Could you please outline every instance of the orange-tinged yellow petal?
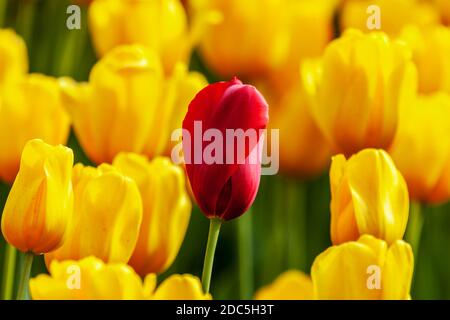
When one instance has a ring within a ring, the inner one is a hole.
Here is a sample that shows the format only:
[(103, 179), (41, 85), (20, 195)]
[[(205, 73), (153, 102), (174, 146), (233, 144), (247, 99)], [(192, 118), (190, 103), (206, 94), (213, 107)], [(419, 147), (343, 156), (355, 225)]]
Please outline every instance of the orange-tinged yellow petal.
[(310, 277), (302, 272), (295, 270), (290, 270), (281, 274), (273, 283), (258, 290), (255, 295), (255, 300), (309, 300), (313, 299), (313, 285)]
[(204, 294), (200, 280), (196, 277), (188, 274), (179, 275), (177, 274), (169, 277), (161, 283), (153, 294), (152, 299), (159, 300), (211, 300), (212, 298), (210, 294)]
[(46, 255), (47, 266), (54, 259), (61, 261), (70, 259), (77, 260), (92, 255), (96, 256), (106, 262), (128, 262), (136, 244), (142, 219), (142, 203), (138, 188), (135, 182), (122, 174), (116, 169), (108, 165), (101, 165), (97, 169), (77, 164), (73, 170), (73, 180), (75, 200), (74, 215), (67, 231), (66, 240), (62, 247)]
[(2, 92), (5, 85), (19, 81), (28, 71), (28, 57), (26, 45), (22, 38), (17, 35), (12, 29), (0, 29), (0, 93)]
[(191, 210), (191, 202), (186, 189), (184, 173), (183, 169), (171, 163), (169, 158), (158, 157), (149, 162), (145, 157), (134, 154), (127, 154), (121, 153), (114, 160), (113, 165), (125, 175), (133, 179), (139, 187), (143, 203), (143, 218), (137, 243), (129, 263), (137, 273), (144, 275), (150, 273), (159, 273), (165, 271), (172, 263), (177, 255), (183, 241), (189, 222)]
[(45, 253), (56, 249), (62, 245), (73, 210), (73, 195), (71, 179), (71, 173), (73, 162), (73, 151), (65, 146), (51, 146), (38, 139), (29, 141), (25, 146), (22, 155), (19, 172), (10, 192), (2, 216), (2, 232), (6, 240), (12, 245), (24, 252), (32, 252), (36, 254)]

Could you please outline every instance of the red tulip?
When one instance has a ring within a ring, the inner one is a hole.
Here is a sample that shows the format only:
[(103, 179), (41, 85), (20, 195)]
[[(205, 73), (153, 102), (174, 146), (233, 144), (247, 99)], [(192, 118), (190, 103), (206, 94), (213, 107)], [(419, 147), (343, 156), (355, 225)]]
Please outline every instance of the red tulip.
[(228, 82), (219, 82), (210, 85), (201, 90), (191, 102), (183, 123), (183, 149), (187, 172), (193, 192), (199, 206), (208, 218), (214, 217), (229, 220), (240, 216), (250, 207), (254, 200), (259, 186), (261, 171), (261, 156), (264, 130), (268, 121), (268, 105), (264, 98), (255, 87), (243, 84), (239, 79), (235, 78)]

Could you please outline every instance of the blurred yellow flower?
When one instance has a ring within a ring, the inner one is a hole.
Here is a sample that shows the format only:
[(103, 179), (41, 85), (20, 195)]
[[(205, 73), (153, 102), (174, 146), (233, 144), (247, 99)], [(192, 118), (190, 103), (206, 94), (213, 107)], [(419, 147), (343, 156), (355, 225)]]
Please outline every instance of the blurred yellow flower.
[(408, 44), (412, 48), (413, 54), (413, 60), (417, 67), (419, 83), (419, 91), (423, 93), (430, 93), (438, 91), (445, 91), (450, 93), (450, 27), (436, 25), (428, 28), (421, 28), (414, 26), (409, 26), (404, 29), (399, 37)]
[(377, 5), (380, 10), (380, 30), (392, 36), (398, 35), (404, 26), (410, 24), (414, 24), (420, 27), (434, 24), (439, 22), (439, 13), (433, 5), (424, 1), (414, 0), (348, 0), (344, 2), (341, 17), (341, 26), (343, 30), (350, 28), (356, 28), (366, 32), (370, 31), (367, 26), (367, 22), (374, 13), (368, 10), (369, 6)]
[(12, 29), (0, 29), (0, 95), (3, 88), (6, 84), (20, 80), (28, 71), (28, 57), (26, 45), (22, 38), (16, 34)]
[(304, 66), (302, 72), (308, 93), (313, 96), (312, 107), (313, 113), (319, 126), (336, 151), (343, 153), (347, 156), (367, 147), (382, 148), (388, 147), (391, 143), (397, 127), (398, 113), (400, 106), (409, 102), (416, 89), (416, 72), (411, 59), (411, 52), (402, 44), (390, 40), (385, 34), (378, 32), (366, 34), (356, 30), (348, 30), (342, 37), (332, 42), (326, 49), (322, 59), (321, 68)]
[(244, 77), (259, 75), (280, 65), (285, 57), (288, 49), (289, 37), (287, 30), (287, 19), (286, 5), (289, 1), (269, 0), (212, 0), (210, 1), (201, 1), (202, 5), (198, 4), (196, 8), (198, 10), (207, 8), (222, 13), (222, 20), (207, 30), (201, 41), (201, 53), (207, 64), (216, 72), (225, 77), (239, 76)]
[(135, 247), (137, 241), (142, 219), (142, 203), (138, 188), (135, 182), (121, 173), (115, 168), (106, 164), (102, 164), (98, 168), (88, 167), (78, 164), (73, 167), (73, 176), (72, 180), (75, 200), (73, 218), (68, 227), (64, 244), (59, 249), (45, 255), (47, 266), (54, 259), (61, 261), (71, 259), (77, 260), (92, 255), (96, 256), (106, 262), (128, 262)]
[(24, 147), (20, 164), (20, 170), (8, 196), (3, 213), (1, 224), (2, 234), (9, 243), (23, 252), (32, 252), (36, 254), (45, 253), (54, 250), (62, 245), (67, 228), (73, 209), (73, 195), (71, 177), (73, 162), (73, 153), (71, 149), (60, 145), (56, 146), (51, 146), (38, 139), (29, 141)]
[(367, 300), (378, 299), (397, 300), (410, 299), (410, 289), (414, 265), (414, 259), (410, 245), (400, 239), (389, 245), (385, 242), (368, 235), (363, 235), (358, 241), (346, 243), (328, 248), (316, 258), (312, 266), (311, 275), (314, 287), (315, 298), (323, 300), (334, 299), (350, 299)]
[(310, 105), (310, 101), (307, 96), (302, 81), (298, 81), (295, 85), (286, 90), (281, 97), (272, 99), (270, 94), (266, 96), (271, 107), (269, 112), (271, 118), (270, 127), (280, 130), (279, 151), (280, 168), (282, 172), (303, 177), (308, 177), (316, 175), (320, 173), (328, 166), (331, 155), (331, 151), (328, 143), (319, 129), (314, 118), (311, 114)]
[(294, 270), (290, 270), (281, 274), (273, 283), (258, 290), (255, 295), (255, 300), (309, 300), (313, 299), (313, 285), (310, 277), (302, 272)]
[(186, 189), (184, 173), (183, 169), (171, 163), (169, 158), (158, 157), (149, 162), (145, 157), (138, 155), (121, 153), (113, 161), (114, 166), (137, 183), (140, 191), (143, 203), (143, 218), (137, 243), (129, 263), (138, 274), (143, 275), (150, 273), (159, 273), (165, 271), (173, 262), (181, 246), (188, 226), (191, 212), (191, 202)]
[(434, 2), (437, 6), (440, 12), (442, 20), (445, 24), (450, 25), (450, 1), (446, 0), (434, 0)]
[(407, 182), (411, 198), (418, 201), (431, 202), (444, 202), (450, 200), (450, 94), (437, 93), (429, 96), (421, 96), (412, 104), (401, 110), (399, 126), (397, 134), (393, 144), (389, 151), (397, 167), (401, 171)]
[(50, 267), (50, 275), (42, 274), (30, 280), (30, 289), (31, 297), (36, 300), (134, 300), (163, 299), (181, 299), (185, 300), (204, 299), (211, 299), (210, 295), (203, 294), (199, 279), (190, 275), (174, 275), (166, 279), (156, 290), (156, 275), (148, 274), (143, 282), (130, 266), (120, 263), (112, 263), (106, 264), (95, 257), (91, 256), (78, 261), (67, 260), (62, 262), (53, 261)]
[(13, 85), (9, 85), (7, 90), (0, 94), (0, 178), (10, 183), (14, 180), (19, 168), (20, 157), (23, 148), (27, 141), (34, 138), (39, 138), (53, 145), (66, 143), (68, 137), (70, 125), (69, 117), (62, 106), (57, 81), (53, 78), (37, 74), (32, 74), (26, 76)]
[(160, 155), (166, 155), (170, 156), (172, 148), (177, 142), (171, 142), (171, 135), (174, 129), (182, 128), (182, 122), (186, 114), (189, 105), (192, 100), (199, 91), (209, 84), (206, 79), (201, 73), (195, 72), (189, 72), (185, 64), (179, 63), (175, 67), (173, 74), (167, 78), (164, 84), (164, 88), (157, 114), (153, 121), (148, 139), (144, 149), (144, 153), (151, 158)]
[(402, 239), (406, 228), (409, 212), (409, 202), (407, 185), (388, 154), (384, 150), (366, 149), (354, 155), (348, 160), (341, 154), (333, 157), (330, 170), (331, 208), (331, 237), (333, 244), (337, 244), (358, 239), (360, 235), (370, 234), (384, 240), (390, 244), (396, 240)]
[(187, 17), (183, 6), (179, 0), (94, 0), (89, 7), (89, 24), (94, 46), (98, 54), (102, 56), (115, 47), (119, 45), (136, 43), (147, 46), (159, 54), (162, 60), (166, 73), (170, 74), (177, 61), (188, 62), (190, 51), (193, 44), (189, 33)]
[(88, 157), (98, 164), (105, 162), (111, 163), (115, 155), (122, 151), (142, 153), (147, 144), (153, 125), (157, 126), (159, 119), (160, 108), (159, 104), (161, 92), (163, 88), (163, 74), (161, 64), (156, 53), (141, 46), (134, 45), (117, 47), (98, 62), (93, 68), (90, 75), (89, 83), (77, 84), (71, 80), (66, 78), (60, 81), (63, 99), (73, 119), (75, 133)]

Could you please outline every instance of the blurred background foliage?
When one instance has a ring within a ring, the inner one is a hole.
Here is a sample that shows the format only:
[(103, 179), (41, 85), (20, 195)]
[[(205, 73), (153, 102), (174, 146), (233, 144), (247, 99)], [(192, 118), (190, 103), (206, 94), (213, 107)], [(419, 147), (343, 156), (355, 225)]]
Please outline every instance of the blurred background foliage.
[[(239, 245), (237, 235), (239, 231), (237, 219), (225, 224), (222, 229), (216, 253), (211, 291), (215, 299), (251, 298), (256, 289), (271, 282), (281, 273), (289, 269), (298, 269), (308, 273), (315, 257), (331, 245), (329, 233), (330, 227), (330, 214), (329, 209), (330, 197), (328, 171), (309, 181), (281, 175), (262, 177), (260, 188), (251, 213), (245, 215), (240, 219), (246, 219), (246, 239), (250, 241)], [(34, 1), (0, 0), (0, 28), (12, 28), (25, 39), (29, 54), (30, 72), (56, 76), (69, 76), (78, 81), (86, 81), (92, 67), (97, 60), (88, 32), (86, 7), (82, 7), (82, 29), (70, 31), (66, 28), (67, 8), (70, 2), (65, 0), (40, 0)], [(450, 204), (424, 208), (424, 225), (414, 273), (412, 292), (413, 299), (450, 299)], [(188, 273), (201, 276), (205, 246), (209, 223), (198, 208), (194, 207), (186, 237), (174, 264), (160, 277), (160, 281), (172, 273)], [(190, 69), (202, 72), (210, 82), (224, 80), (208, 70), (195, 50), (191, 58)], [(72, 131), (67, 145), (74, 150), (75, 162), (92, 164), (83, 152)], [(33, 266), (32, 276), (47, 272), (43, 256), (39, 256)], [(0, 203), (3, 208), (10, 187), (0, 182)], [(5, 242), (1, 237), (0, 246), (0, 275), (2, 271)], [(239, 272), (243, 268), (250, 268), (254, 275), (254, 279), (245, 278)], [(22, 257), (19, 255), (18, 263), (20, 267)], [(281, 137), (281, 139), (290, 139), (293, 137)]]

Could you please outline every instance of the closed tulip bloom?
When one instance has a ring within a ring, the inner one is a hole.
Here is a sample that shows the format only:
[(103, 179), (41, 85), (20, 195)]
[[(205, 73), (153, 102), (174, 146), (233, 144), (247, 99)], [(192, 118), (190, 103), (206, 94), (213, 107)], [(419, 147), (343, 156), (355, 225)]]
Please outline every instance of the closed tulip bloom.
[(414, 0), (349, 0), (344, 2), (341, 17), (341, 23), (342, 29), (355, 28), (366, 32), (371, 31), (368, 27), (368, 19), (370, 23), (375, 12), (367, 9), (371, 6), (375, 5), (379, 7), (379, 12), (380, 30), (392, 36), (397, 36), (406, 25), (413, 24), (422, 27), (438, 23), (439, 19), (439, 13), (433, 5), (424, 1)]
[(368, 147), (379, 148), (387, 148), (391, 143), (397, 127), (398, 113), (400, 106), (409, 102), (410, 97), (414, 95), (416, 87), (416, 76), (414, 67), (411, 61), (411, 53), (404, 45), (390, 40), (385, 34), (377, 32), (366, 34), (356, 30), (349, 30), (340, 38), (332, 42), (326, 49), (322, 59), (322, 65), (318, 72), (316, 65), (312, 70), (302, 69), (306, 88), (314, 98), (312, 107), (313, 113), (319, 126), (336, 151), (346, 155), (350, 155)]
[(160, 94), (163, 87), (163, 74), (161, 64), (156, 54), (139, 45), (117, 47), (97, 63), (92, 69), (88, 83), (77, 84), (69, 79), (64, 79), (60, 81), (63, 93), (63, 100), (73, 119), (75, 133), (83, 149), (91, 160), (98, 164), (105, 162), (110, 163), (120, 151), (142, 153), (148, 141), (152, 126), (158, 123), (159, 105)]
[(255, 300), (309, 300), (313, 299), (313, 285), (310, 277), (302, 272), (294, 270), (290, 270), (281, 274), (273, 283), (258, 290), (255, 295)]
[(118, 45), (131, 44), (137, 43), (148, 47), (156, 52), (162, 57), (164, 68), (169, 75), (178, 60), (187, 62), (191, 44), (188, 32), (188, 24), (185, 10), (179, 0), (94, 0), (89, 7), (89, 24), (95, 49), (101, 57)]
[[(183, 129), (189, 134), (190, 139), (183, 135), (183, 148), (187, 172), (193, 192), (199, 206), (205, 215), (210, 218), (214, 217), (226, 220), (235, 218), (243, 214), (252, 204), (256, 195), (259, 185), (261, 170), (261, 157), (263, 138), (262, 130), (266, 128), (268, 120), (268, 106), (264, 98), (254, 87), (244, 84), (236, 78), (228, 82), (219, 82), (208, 86), (199, 92), (189, 105), (189, 109), (183, 122)], [(205, 141), (199, 144), (198, 140), (202, 141), (204, 131), (208, 137), (208, 130), (211, 135), (209, 144)], [(227, 130), (232, 132), (233, 138), (227, 140)], [(203, 132), (198, 132), (199, 123)]]
[(389, 155), (384, 150), (366, 149), (346, 160), (343, 155), (338, 155), (332, 158), (332, 164), (330, 170), (331, 206), (331, 238), (334, 245), (357, 239), (364, 234), (369, 234), (384, 240), (390, 244), (399, 239), (403, 238), (408, 219), (409, 207), (408, 189), (402, 176), (395, 166)]
[(75, 204), (73, 218), (68, 227), (65, 243), (57, 250), (45, 255), (48, 267), (53, 259), (60, 261), (67, 260), (78, 260), (93, 255), (106, 262), (128, 262), (132, 254), (136, 244), (142, 219), (142, 203), (138, 188), (135, 182), (110, 165), (104, 164), (97, 168), (86, 167), (78, 163), (73, 169), (73, 184)]
[(171, 163), (170, 158), (157, 157), (150, 162), (143, 156), (123, 153), (118, 155), (114, 160), (113, 165), (137, 183), (140, 191), (143, 203), (143, 218), (137, 243), (129, 263), (138, 274), (143, 275), (150, 273), (159, 273), (165, 271), (172, 263), (177, 255), (184, 238), (189, 222), (191, 211), (191, 202), (186, 187), (183, 169)]
[(20, 157), (25, 144), (29, 139), (40, 138), (52, 145), (65, 144), (68, 137), (70, 125), (69, 117), (65, 111), (61, 103), (57, 81), (53, 78), (37, 74), (31, 74), (23, 78), (15, 84), (8, 86), (8, 89), (0, 97), (0, 178), (8, 183), (12, 183), (19, 169)]
[(328, 300), (342, 299), (347, 300), (376, 300), (380, 299), (387, 300), (397, 300), (410, 299), (410, 290), (414, 264), (412, 250), (409, 244), (401, 240), (397, 240), (389, 246), (386, 242), (369, 235), (364, 235), (357, 241), (353, 241), (328, 248), (316, 258), (312, 266), (311, 275), (314, 288), (315, 299)]
[(436, 25), (428, 28), (421, 28), (414, 26), (410, 26), (404, 29), (399, 37), (408, 44), (412, 48), (413, 54), (413, 60), (417, 67), (419, 83), (419, 91), (426, 94), (440, 91), (444, 91), (450, 93), (450, 27)]
[[(78, 261), (68, 260), (60, 262), (54, 260), (50, 267), (50, 275), (42, 274), (30, 280), (30, 289), (31, 297), (35, 300), (138, 300), (161, 299), (181, 299), (185, 300), (204, 299), (210, 299), (210, 295), (204, 295), (201, 290), (200, 280), (190, 275), (173, 275), (166, 280), (156, 289), (156, 275), (148, 274), (143, 282), (130, 266), (122, 263), (105, 263), (97, 258), (90, 256)], [(177, 290), (173, 290), (175, 284)]]
[(250, 0), (246, 1), (234, 0), (214, 0), (205, 2), (205, 6), (222, 14), (222, 20), (208, 29), (201, 41), (201, 53), (207, 64), (216, 72), (222, 76), (229, 77), (236, 75), (248, 77), (260, 75), (270, 70), (280, 66), (288, 51), (289, 37), (287, 26), (287, 14), (284, 6), (289, 1), (269, 0)]
[(331, 154), (330, 146), (318, 127), (316, 122), (311, 113), (310, 100), (301, 81), (297, 81), (295, 85), (287, 90), (280, 98), (275, 98), (273, 104), (269, 96), (269, 101), (272, 106), (271, 110), (272, 114), (271, 127), (280, 130), (280, 136), (285, 138), (281, 138), (279, 142), (280, 170), (284, 172), (293, 175), (304, 177), (316, 176), (328, 167)]
[(7, 29), (0, 29), (0, 93), (2, 92), (2, 88), (7, 84), (16, 82), (22, 78), (28, 71), (28, 58), (26, 45), (22, 38), (16, 34), (13, 30)]
[(73, 151), (65, 146), (51, 146), (38, 139), (29, 141), (24, 147), (20, 164), (20, 169), (9, 194), (3, 212), (1, 224), (2, 234), (9, 243), (23, 252), (31, 252), (35, 254), (45, 253), (56, 249), (62, 245), (73, 209), (73, 194), (71, 180), (73, 161)]
[(190, 102), (200, 90), (207, 86), (208, 82), (202, 74), (194, 71), (189, 72), (187, 66), (182, 63), (178, 63), (175, 68), (173, 74), (167, 78), (164, 84), (164, 92), (161, 98), (160, 107), (158, 110), (158, 116), (152, 125), (148, 141), (144, 150), (145, 155), (151, 158), (160, 155), (165, 155), (169, 156), (176, 142), (171, 142), (171, 136), (174, 130), (181, 128), (184, 115), (186, 114), (188, 106)]
[(429, 96), (420, 96), (416, 101), (401, 112), (399, 129), (393, 144), (389, 151), (396, 165), (403, 175), (408, 185), (411, 198), (417, 201), (432, 203), (438, 203), (450, 200), (450, 142), (448, 138), (450, 134), (450, 94), (437, 93)]

